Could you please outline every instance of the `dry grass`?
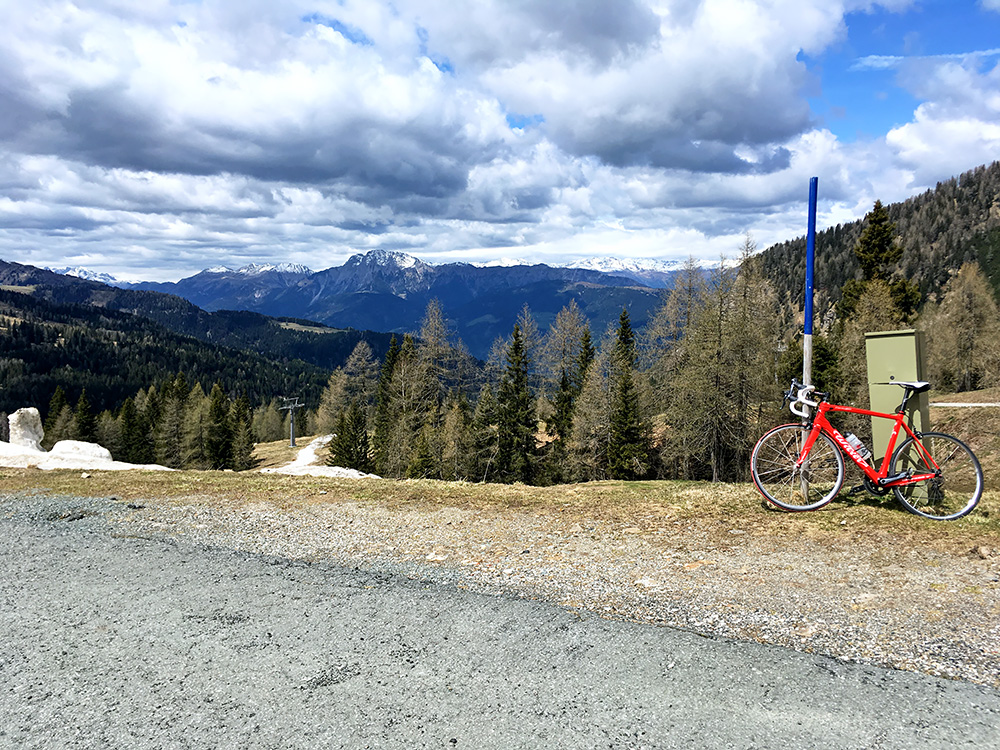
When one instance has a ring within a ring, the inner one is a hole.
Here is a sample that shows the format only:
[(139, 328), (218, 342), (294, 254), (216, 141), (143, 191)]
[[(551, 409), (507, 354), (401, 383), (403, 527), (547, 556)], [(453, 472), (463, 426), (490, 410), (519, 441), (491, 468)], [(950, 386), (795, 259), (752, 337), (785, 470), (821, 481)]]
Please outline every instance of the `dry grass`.
[[(881, 502), (865, 495), (842, 497), (820, 511), (792, 514), (771, 510), (751, 485), (668, 481), (606, 482), (540, 487), (421, 480), (341, 479), (290, 476), (254, 471), (241, 473), (202, 471), (155, 472), (43, 471), (32, 469), (1, 469), (0, 476), (5, 491), (84, 496), (113, 496), (124, 502), (176, 501), (236, 510), (249, 504), (291, 509), (331, 503), (372, 504), (400, 512), (454, 508), (508, 518), (541, 516), (569, 525), (603, 522), (623, 533), (668, 532), (673, 537), (694, 529), (725, 544), (733, 531), (781, 540), (807, 537), (818, 542), (885, 546), (890, 554), (912, 548), (934, 549), (953, 554), (965, 554), (981, 546), (1000, 548), (1000, 491), (989, 490), (972, 515), (956, 522), (934, 522), (905, 513), (890, 497)], [(278, 446), (272, 443), (263, 453), (269, 462), (282, 463)]]
[(297, 441), (296, 447), (291, 447), (287, 439), (268, 443), (256, 444), (254, 452), (254, 457), (257, 462), (256, 468), (273, 468), (283, 466), (293, 461), (301, 448), (313, 439), (308, 437)]
[[(930, 412), (932, 430), (952, 434), (967, 443), (977, 456), (982, 467), (987, 488), (1000, 489), (1000, 407), (932, 407)], [(956, 394), (932, 394), (930, 402), (961, 403), (1000, 403), (1000, 387)]]

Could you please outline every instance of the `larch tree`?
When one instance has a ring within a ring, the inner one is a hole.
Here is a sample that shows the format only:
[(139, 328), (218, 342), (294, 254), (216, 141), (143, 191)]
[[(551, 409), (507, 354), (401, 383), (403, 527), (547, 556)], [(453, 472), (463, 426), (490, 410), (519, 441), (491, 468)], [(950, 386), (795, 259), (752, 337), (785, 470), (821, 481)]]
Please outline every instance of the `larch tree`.
[(967, 391), (994, 385), (1000, 382), (1000, 311), (988, 282), (977, 263), (966, 263), (947, 284), (940, 304), (926, 311), (919, 322), (919, 327), (926, 331), (928, 350), (928, 363), (935, 386), (944, 390)]

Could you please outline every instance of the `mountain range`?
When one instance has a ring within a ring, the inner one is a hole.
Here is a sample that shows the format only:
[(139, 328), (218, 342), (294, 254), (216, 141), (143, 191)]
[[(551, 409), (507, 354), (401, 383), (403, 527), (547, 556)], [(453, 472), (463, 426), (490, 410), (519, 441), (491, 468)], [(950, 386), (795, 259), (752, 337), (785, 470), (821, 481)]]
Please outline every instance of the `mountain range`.
[(173, 283), (142, 282), (131, 286), (133, 290), (158, 291), (178, 296), (206, 310), (247, 310), (270, 316), (302, 318), (337, 327), (403, 333), (417, 330), (429, 302), (436, 299), (459, 337), (474, 356), (485, 357), (495, 339), (508, 336), (519, 313), (526, 304), (541, 329), (547, 328), (559, 311), (573, 299), (588, 317), (597, 336), (617, 320), (623, 307), (628, 309), (634, 325), (641, 329), (662, 302), (662, 290), (669, 287), (677, 269), (671, 266), (605, 265), (599, 268), (555, 267), (543, 264), (496, 266), (461, 263), (431, 265), (405, 253), (376, 250), (350, 257), (343, 265), (313, 272), (300, 266), (254, 266), (233, 270), (219, 266)]

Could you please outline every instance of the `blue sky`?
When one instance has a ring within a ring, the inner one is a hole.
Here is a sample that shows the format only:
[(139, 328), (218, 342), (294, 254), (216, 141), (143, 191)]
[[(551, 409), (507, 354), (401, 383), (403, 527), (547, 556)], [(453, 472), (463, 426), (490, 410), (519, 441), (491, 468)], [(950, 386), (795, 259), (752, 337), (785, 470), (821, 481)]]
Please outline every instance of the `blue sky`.
[[(905, 71), (923, 62), (944, 56), (974, 64), (976, 56), (969, 53), (980, 52), (981, 67), (992, 67), (1000, 54), (1000, 15), (971, 0), (925, 0), (899, 13), (878, 7), (846, 14), (847, 38), (815, 58), (803, 57), (808, 69), (821, 81), (822, 93), (808, 98), (813, 111), (842, 142), (879, 138), (891, 129), (909, 122), (921, 100), (906, 86)], [(870, 58), (885, 58), (883, 67)]]
[(820, 179), (820, 228), (862, 217), (875, 201), (900, 201), (1000, 155), (1000, 0), (487, 0), (445, 4), (435, 0), (172, 0), (4, 1), (0, 41), (0, 259), (42, 266), (82, 266), (126, 279), (177, 279), (214, 265), (291, 262), (322, 270), (371, 249), (404, 251), (429, 262), (515, 260), (561, 264), (592, 257), (714, 260), (736, 254), (748, 230), (761, 248), (803, 234), (809, 178)]

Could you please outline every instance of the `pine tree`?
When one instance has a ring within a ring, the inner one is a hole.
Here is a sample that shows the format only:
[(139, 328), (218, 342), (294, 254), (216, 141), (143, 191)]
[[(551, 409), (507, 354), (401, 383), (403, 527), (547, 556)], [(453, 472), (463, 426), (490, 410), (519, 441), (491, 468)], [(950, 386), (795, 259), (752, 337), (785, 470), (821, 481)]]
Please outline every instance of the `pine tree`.
[(400, 352), (400, 347), (395, 334), (391, 339), (389, 348), (381, 368), (376, 388), (373, 437), (373, 454), (376, 470), (380, 473), (387, 473), (386, 468), (388, 461), (388, 444), (395, 421), (395, 416), (392, 411), (392, 382), (395, 372), (396, 365)]
[(74, 411), (68, 403), (63, 406), (51, 428), (46, 432), (43, 447), (50, 448), (57, 442), (62, 440), (73, 439), (74, 433)]
[(842, 286), (838, 314), (843, 322), (853, 316), (861, 296), (872, 282), (878, 281), (887, 284), (890, 291), (890, 297), (902, 318), (906, 319), (914, 313), (921, 299), (918, 286), (905, 278), (892, 279), (894, 268), (903, 256), (903, 248), (897, 237), (896, 225), (892, 222), (886, 209), (877, 199), (872, 210), (865, 216), (865, 226), (854, 249), (862, 274), (862, 279), (850, 279)]
[[(131, 463), (142, 463), (142, 445), (146, 439), (145, 424), (135, 406), (133, 398), (129, 397), (123, 403), (119, 411), (117, 418), (121, 444), (121, 460)], [(175, 468), (179, 467), (179, 462), (170, 467)]]
[(863, 279), (867, 281), (877, 279), (888, 282), (893, 267), (902, 256), (902, 247), (897, 241), (896, 227), (880, 200), (876, 200), (872, 210), (865, 216), (865, 227), (854, 249), (863, 275)]
[(750, 450), (767, 420), (765, 409), (773, 400), (778, 338), (776, 327), (777, 317), (775, 296), (752, 254), (753, 243), (749, 236), (744, 245), (740, 273), (723, 265), (713, 273), (695, 310), (680, 346), (667, 397), (665, 440), (662, 455), (664, 462), (675, 474), (689, 478), (710, 478), (714, 481), (737, 481), (744, 478)]
[[(180, 371), (173, 379), (164, 384), (159, 410), (160, 416), (159, 421), (154, 431), (155, 458), (158, 463), (173, 468), (179, 468), (183, 461), (183, 433), (184, 415), (189, 389), (185, 375)], [(133, 438), (138, 440), (138, 435), (130, 431)]]
[(244, 393), (233, 403), (231, 415), (232, 427), (231, 467), (236, 471), (245, 471), (253, 467), (255, 463), (253, 458), (254, 442), (252, 428), (252, 414), (249, 400)]
[(470, 476), (477, 481), (485, 482), (492, 481), (496, 478), (499, 448), (498, 441), (498, 403), (488, 382), (482, 388), (476, 403), (471, 426), (471, 439), (473, 447), (470, 464)]
[(445, 415), (440, 436), (442, 447), (440, 478), (453, 481), (465, 479), (474, 475), (470, 459), (473, 448), (470, 426), (471, 416), (469, 412), (470, 407), (466, 398), (461, 394), (452, 400)]
[(109, 410), (103, 410), (96, 418), (96, 433), (95, 442), (109, 451), (114, 458), (121, 456), (122, 452), (121, 434), (119, 430), (117, 421)]
[(529, 386), (529, 362), (522, 338), (520, 326), (515, 324), (507, 356), (507, 367), (501, 381), (497, 400), (498, 434), (497, 475), (506, 482), (518, 481), (530, 484), (534, 478), (536, 447), (535, 435), (537, 427), (533, 405), (533, 399)]
[(546, 335), (540, 350), (539, 369), (542, 373), (542, 390), (547, 395), (555, 393), (559, 390), (559, 383), (564, 373), (568, 374), (574, 371), (580, 353), (584, 329), (588, 326), (586, 319), (574, 299), (560, 310)]
[(95, 442), (97, 437), (96, 432), (96, 420), (85, 390), (82, 390), (75, 409), (72, 429), (73, 439), (88, 442)]
[(650, 465), (650, 444), (649, 429), (641, 415), (638, 389), (635, 380), (636, 351), (635, 338), (627, 311), (623, 308), (619, 321), (619, 325), (611, 361), (610, 385), (611, 391), (611, 405), (607, 473), (613, 479), (631, 479), (642, 478), (648, 473)]
[[(68, 403), (65, 393), (61, 386), (57, 385), (55, 390), (50, 400), (43, 428), (46, 439), (53, 429), (63, 409)], [(53, 442), (48, 440), (43, 439), (43, 445), (47, 448), (51, 448)]]
[(355, 402), (338, 416), (335, 433), (330, 442), (327, 463), (330, 465), (353, 469), (367, 473), (371, 473), (373, 469), (368, 439), (367, 427), (361, 407)]
[(415, 442), (414, 450), (406, 471), (406, 477), (410, 479), (420, 479), (435, 478), (437, 465), (431, 449), (428, 430), (424, 429), (420, 432)]
[(57, 431), (56, 426), (61, 416), (63, 409), (69, 406), (68, 402), (62, 387), (57, 385), (57, 386), (50, 401), (43, 427), (43, 438), (40, 445), (47, 450), (51, 449), (56, 441), (69, 437), (63, 430), (61, 434)]
[(222, 388), (220, 382), (215, 382), (209, 397), (208, 420), (206, 426), (205, 442), (206, 456), (210, 468), (217, 469), (232, 468), (232, 427), (230, 419), (230, 401)]
[(204, 469), (211, 468), (206, 446), (207, 427), (208, 423), (209, 400), (205, 395), (200, 383), (195, 383), (186, 400), (183, 431), (183, 446), (182, 467), (186, 469)]

